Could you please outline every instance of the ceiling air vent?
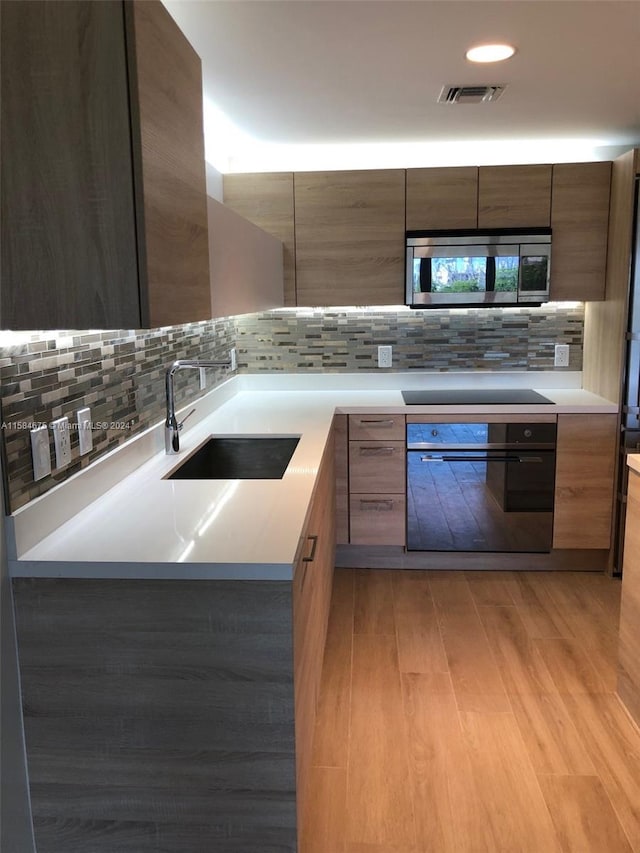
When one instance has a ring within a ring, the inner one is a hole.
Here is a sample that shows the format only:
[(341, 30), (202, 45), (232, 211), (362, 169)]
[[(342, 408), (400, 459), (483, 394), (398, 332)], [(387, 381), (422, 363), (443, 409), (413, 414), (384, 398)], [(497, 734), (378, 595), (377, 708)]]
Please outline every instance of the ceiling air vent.
[(457, 85), (444, 85), (438, 98), (438, 103), (478, 103), (496, 101), (501, 95), (506, 88), (506, 84), (495, 84), (491, 85), (469, 85), (465, 86)]

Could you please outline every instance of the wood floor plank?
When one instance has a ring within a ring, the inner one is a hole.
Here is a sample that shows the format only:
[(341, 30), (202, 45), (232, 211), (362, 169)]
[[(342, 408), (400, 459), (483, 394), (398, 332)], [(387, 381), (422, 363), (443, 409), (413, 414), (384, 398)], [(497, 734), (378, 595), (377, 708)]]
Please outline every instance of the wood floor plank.
[(436, 607), (442, 609), (449, 607), (460, 607), (467, 606), (474, 609), (474, 602), (469, 585), (463, 572), (453, 571), (444, 571), (440, 572), (429, 572), (428, 577), (432, 598)]
[(513, 710), (522, 738), (535, 771), (540, 774), (565, 774), (590, 775), (595, 773), (594, 767), (587, 750), (560, 695), (556, 693), (539, 694), (527, 693), (509, 694)]
[(538, 573), (522, 572), (517, 574), (517, 586), (512, 591), (513, 597), (521, 618), (531, 638), (573, 638), (574, 634), (557, 605), (543, 585), (544, 573)]
[(395, 634), (395, 627), (392, 590), (392, 576), (393, 572), (381, 570), (355, 570), (355, 600), (354, 633), (359, 634)]
[(354, 610), (354, 574), (351, 570), (335, 569), (333, 587), (315, 727), (312, 763), (317, 766), (347, 768), (351, 690), (351, 668)]
[(396, 628), (400, 671), (421, 673), (440, 672), (448, 672), (448, 664), (428, 581), (418, 573), (399, 572), (394, 574), (392, 581)]
[(487, 636), (507, 691), (518, 694), (532, 693), (536, 694), (557, 692), (552, 678), (538, 649), (527, 633), (516, 607), (512, 606), (479, 606), (478, 612)]
[(554, 853), (561, 850), (555, 830), (513, 714), (493, 714), (466, 712), (461, 714), (462, 724), (472, 770), (478, 788), (482, 792), (491, 827), (496, 839), (496, 850), (524, 853)]
[(346, 768), (316, 767), (311, 766), (310, 770), (309, 789), (314, 795), (306, 798), (300, 847), (300, 853), (344, 853), (344, 829), (346, 814), (346, 798), (347, 776)]
[(461, 711), (511, 711), (511, 706), (497, 664), (493, 655), (483, 626), (475, 609), (449, 607), (438, 612), (439, 623), (458, 706)]
[(476, 853), (490, 853), (496, 849), (495, 842), (481, 796), (476, 787), (469, 761), (463, 742), (462, 731), (450, 678), (445, 674), (404, 674), (402, 678), (403, 694), (410, 753), (410, 779), (414, 794), (414, 803), (417, 837), (424, 850), (446, 853), (468, 849), (471, 843)]
[(630, 718), (616, 696), (611, 694), (574, 694), (563, 697), (570, 713), (628, 838), (635, 852), (640, 850), (640, 731)]
[(376, 844), (416, 845), (416, 839), (411, 788), (408, 784), (408, 748), (405, 728), (395, 635), (354, 634), (351, 719), (350, 756), (348, 769), (346, 841)]
[(514, 573), (510, 572), (484, 571), (480, 572), (466, 571), (465, 576), (469, 584), (472, 596), (477, 605), (514, 605), (514, 594), (517, 594), (517, 581), (514, 577)]
[(601, 693), (610, 691), (605, 678), (601, 676), (594, 666), (593, 657), (579, 640), (553, 639), (533, 640), (539, 650), (560, 694)]
[(606, 851), (610, 853), (633, 853), (632, 849), (599, 778), (595, 776), (572, 776), (551, 775), (539, 777), (539, 783), (549, 810), (564, 853), (582, 853)]

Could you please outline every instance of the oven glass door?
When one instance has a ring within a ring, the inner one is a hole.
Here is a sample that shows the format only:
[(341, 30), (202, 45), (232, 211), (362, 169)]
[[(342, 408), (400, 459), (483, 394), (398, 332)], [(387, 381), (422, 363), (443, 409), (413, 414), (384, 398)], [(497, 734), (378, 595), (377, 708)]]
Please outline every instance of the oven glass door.
[(552, 542), (555, 454), (553, 450), (467, 450), (439, 449), (407, 450), (407, 549), (425, 551), (550, 552)]

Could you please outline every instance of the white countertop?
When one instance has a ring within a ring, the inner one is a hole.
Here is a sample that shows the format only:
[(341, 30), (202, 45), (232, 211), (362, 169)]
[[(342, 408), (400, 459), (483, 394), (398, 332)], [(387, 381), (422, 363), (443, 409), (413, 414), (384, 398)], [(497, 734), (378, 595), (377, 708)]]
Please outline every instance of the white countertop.
[[(506, 383), (494, 374), (481, 374), (484, 387), (533, 387), (557, 405), (491, 406), (404, 406), (399, 388), (432, 387), (443, 383), (442, 374), (434, 374), (434, 384), (427, 385), (423, 374), (416, 386), (416, 374), (386, 374), (379, 384), (393, 383), (395, 387), (379, 388), (370, 376), (315, 375), (235, 377), (194, 404), (198, 411), (182, 432), (180, 457), (164, 455), (161, 423), (14, 514), (9, 559), (12, 576), (52, 577), (290, 579), (319, 467), (334, 413), (360, 413), (370, 411), (424, 414), (617, 412), (616, 405), (576, 387), (553, 387), (559, 374), (551, 374), (547, 385), (540, 374), (506, 374)], [(281, 480), (163, 480), (164, 476), (211, 434), (222, 436), (242, 435), (301, 436), (286, 473)], [(478, 374), (465, 374), (468, 385), (478, 386)], [(451, 373), (445, 377), (451, 387)]]

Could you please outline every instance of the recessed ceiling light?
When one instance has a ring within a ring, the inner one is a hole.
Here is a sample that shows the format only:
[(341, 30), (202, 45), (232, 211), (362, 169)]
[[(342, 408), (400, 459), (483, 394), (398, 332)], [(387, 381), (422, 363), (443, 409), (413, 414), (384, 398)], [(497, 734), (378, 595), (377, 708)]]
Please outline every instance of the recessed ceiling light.
[(467, 59), (472, 62), (485, 63), (497, 62), (505, 60), (513, 56), (516, 50), (513, 46), (506, 44), (487, 44), (475, 46), (469, 49), (465, 54)]

